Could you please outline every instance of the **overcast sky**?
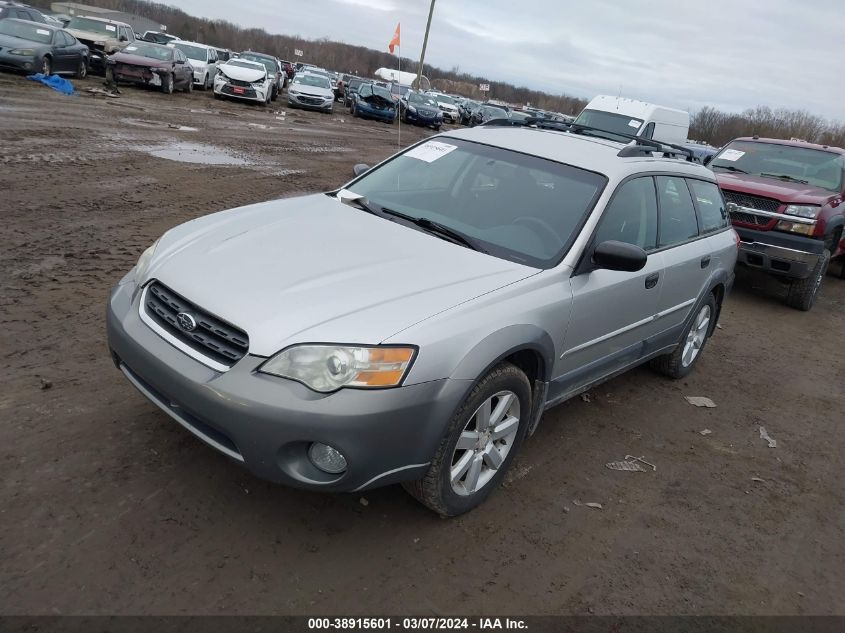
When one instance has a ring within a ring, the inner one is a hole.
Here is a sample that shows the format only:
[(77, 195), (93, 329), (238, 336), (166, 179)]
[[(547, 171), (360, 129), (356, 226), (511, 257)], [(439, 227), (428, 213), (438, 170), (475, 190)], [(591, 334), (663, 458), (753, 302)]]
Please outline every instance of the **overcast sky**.
[[(425, 61), (447, 70), (457, 65), (462, 71), (545, 91), (589, 98), (597, 94), (618, 94), (691, 110), (710, 104), (733, 112), (758, 105), (807, 109), (813, 113), (845, 121), (845, 78), (843, 74), (845, 0), (525, 0), (437, 0)], [(419, 58), (430, 0), (241, 0), (170, 0), (188, 13), (266, 29), (270, 32), (331, 39), (386, 51), (397, 21), (402, 23), (402, 57)]]

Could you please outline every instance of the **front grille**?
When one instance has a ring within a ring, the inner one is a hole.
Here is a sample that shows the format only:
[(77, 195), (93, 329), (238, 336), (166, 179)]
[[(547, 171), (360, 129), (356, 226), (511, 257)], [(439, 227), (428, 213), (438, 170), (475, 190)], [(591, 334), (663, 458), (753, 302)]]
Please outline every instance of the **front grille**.
[[(210, 314), (155, 280), (149, 285), (144, 307), (146, 314), (170, 334), (199, 352), (230, 367), (246, 354), (249, 346), (249, 340), (246, 333)], [(197, 327), (192, 331), (187, 331), (180, 326), (176, 316), (181, 313), (187, 313), (194, 319)]]
[[(782, 204), (780, 201), (774, 199), (746, 194), (741, 193), (728, 190), (723, 190), (726, 201), (748, 209), (755, 209), (768, 212), (777, 212)], [(762, 215), (758, 215), (743, 211), (735, 211), (731, 213), (731, 219), (741, 222), (761, 226), (768, 225), (773, 219)]]
[(252, 85), (250, 82), (233, 79), (226, 77), (227, 83), (233, 86), (244, 87), (251, 87)]
[(255, 90), (251, 88), (244, 88), (243, 92), (236, 93), (233, 86), (229, 85), (225, 85), (220, 91), (224, 94), (239, 97), (243, 97), (256, 98), (257, 94)]
[(298, 100), (305, 104), (314, 105), (323, 105), (323, 99), (316, 97), (300, 96)]

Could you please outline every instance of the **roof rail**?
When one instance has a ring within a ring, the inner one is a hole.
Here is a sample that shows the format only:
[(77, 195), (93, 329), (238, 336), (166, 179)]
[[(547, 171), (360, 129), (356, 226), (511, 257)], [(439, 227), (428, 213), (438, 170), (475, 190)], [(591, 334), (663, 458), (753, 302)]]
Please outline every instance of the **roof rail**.
[[(532, 127), (543, 129), (563, 131), (575, 134), (594, 131), (624, 138), (636, 142), (632, 145), (625, 145), (616, 156), (623, 157), (631, 157), (652, 155), (656, 152), (672, 157), (682, 157), (689, 162), (699, 162), (692, 151), (684, 146), (622, 133), (613, 132), (599, 128), (573, 122), (557, 121), (541, 118), (529, 117), (524, 120), (504, 119), (492, 119), (482, 124), (483, 126), (496, 127)], [(612, 140), (605, 137), (599, 136), (608, 140)]]

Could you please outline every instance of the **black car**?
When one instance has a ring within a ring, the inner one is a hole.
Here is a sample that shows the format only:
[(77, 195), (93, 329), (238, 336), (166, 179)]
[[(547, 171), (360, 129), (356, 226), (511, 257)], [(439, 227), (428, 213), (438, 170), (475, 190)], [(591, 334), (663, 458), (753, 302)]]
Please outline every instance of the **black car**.
[(465, 99), (458, 105), (459, 121), (462, 125), (469, 125), (472, 112), (482, 105), (478, 102), (470, 99)]
[(362, 84), (371, 82), (357, 77), (353, 77), (344, 85), (343, 98), (343, 102), (346, 107), (351, 108), (353, 101), (353, 95), (355, 94)]
[(42, 73), (46, 75), (72, 73), (81, 78), (86, 76), (88, 71), (89, 49), (65, 30), (46, 24), (12, 18), (0, 20), (0, 68), (27, 73)]
[(405, 123), (433, 127), (434, 131), (439, 131), (443, 121), (442, 113), (437, 102), (432, 96), (422, 93), (413, 91), (409, 91), (399, 100), (401, 120)]
[(495, 119), (510, 119), (509, 114), (507, 110), (499, 106), (482, 104), (472, 112), (470, 116), (470, 126), (474, 126)]

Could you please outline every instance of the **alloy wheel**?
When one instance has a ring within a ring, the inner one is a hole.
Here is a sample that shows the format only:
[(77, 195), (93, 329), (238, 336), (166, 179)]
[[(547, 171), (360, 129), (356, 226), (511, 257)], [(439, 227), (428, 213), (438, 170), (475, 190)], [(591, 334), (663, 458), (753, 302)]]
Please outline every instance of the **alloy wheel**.
[(520, 425), (520, 401), (516, 394), (511, 391), (501, 391), (487, 399), (471, 416), (458, 439), (452, 456), (449, 476), (452, 489), (456, 494), (463, 496), (471, 495), (479, 491), (491, 481), (513, 447)]
[(706, 340), (709, 329), (709, 325), (711, 317), (711, 309), (709, 305), (705, 305), (698, 313), (686, 338), (681, 359), (683, 367), (689, 367), (697, 357)]

